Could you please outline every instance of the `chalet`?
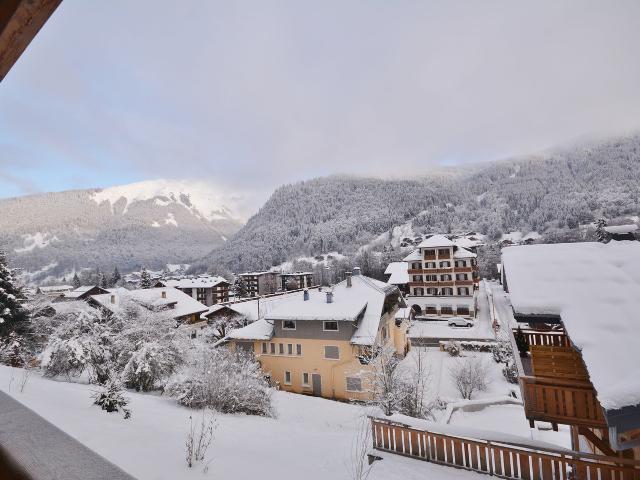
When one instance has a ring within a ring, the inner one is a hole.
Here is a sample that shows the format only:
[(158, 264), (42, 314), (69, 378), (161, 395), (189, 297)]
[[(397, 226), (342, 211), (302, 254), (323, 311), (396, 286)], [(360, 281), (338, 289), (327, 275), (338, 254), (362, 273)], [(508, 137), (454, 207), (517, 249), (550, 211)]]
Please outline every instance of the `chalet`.
[(247, 285), (248, 296), (252, 297), (276, 293), (280, 286), (280, 274), (272, 271), (262, 271), (260, 272), (254, 272), (242, 273), (238, 275)]
[(160, 280), (154, 285), (157, 287), (171, 287), (176, 288), (195, 299), (199, 302), (207, 306), (229, 301), (229, 291), (230, 283), (222, 277), (216, 276), (200, 276), (202, 277), (164, 280)]
[(313, 272), (295, 272), (293, 273), (284, 273), (280, 274), (281, 285), (280, 287), (282, 291), (301, 289), (308, 288), (314, 286), (314, 277)]
[(39, 293), (52, 298), (58, 297), (62, 295), (66, 292), (73, 291), (74, 287), (70, 285), (56, 285), (52, 286), (41, 286), (36, 289), (36, 293)]
[(635, 224), (626, 224), (628, 225), (609, 226), (605, 226), (604, 229), (608, 236), (610, 240), (620, 241), (627, 240), (637, 240), (636, 233), (639, 227)]
[(190, 296), (177, 289), (170, 287), (130, 290), (118, 288), (104, 294), (90, 296), (90, 303), (102, 309), (112, 313), (121, 313), (124, 301), (130, 300), (152, 311), (161, 311), (170, 310), (172, 317), (180, 324), (193, 324), (201, 322), (200, 315), (207, 311), (207, 307)]
[(516, 320), (533, 328), (517, 331), (523, 351), (528, 340), (528, 352), (522, 356), (515, 355), (526, 416), (532, 425), (536, 421), (550, 422), (556, 429), (558, 424), (570, 425), (573, 449), (593, 454), (640, 460), (640, 370), (633, 359), (640, 335), (640, 242), (621, 241), (604, 244), (596, 242), (508, 247), (502, 251), (502, 276), (504, 289), (508, 291)]
[(402, 297), (397, 287), (360, 275), (358, 269), (354, 269), (354, 276), (348, 274), (346, 279), (333, 287), (294, 293), (283, 298), (269, 310), (263, 318), (231, 333), (224, 341), (230, 343), (230, 348), (246, 350), (254, 354), (265, 373), (282, 389), (293, 392), (338, 399), (365, 400), (370, 396), (366, 375), (368, 367), (365, 358), (370, 355), (373, 347), (383, 343), (392, 345), (398, 355), (404, 356), (409, 347), (406, 335), (408, 322), (396, 322), (395, 315), (402, 302)]
[(243, 322), (247, 321), (247, 315), (238, 309), (234, 308), (234, 304), (226, 305), (222, 305), (218, 304), (212, 306), (205, 312), (201, 314), (201, 317), (209, 321), (213, 321), (224, 318), (232, 321), (236, 321)]
[(408, 283), (409, 294), (406, 299), (414, 315), (426, 315), (438, 317), (461, 316), (468, 318), (475, 318), (479, 280), (477, 260), (477, 254), (457, 245), (443, 235), (434, 235), (421, 242), (415, 250), (404, 259), (407, 265)]
[(64, 301), (88, 300), (91, 296), (95, 295), (108, 293), (108, 290), (100, 287), (96, 285), (90, 285), (88, 286), (81, 286), (70, 291), (64, 291), (60, 296), (55, 299), (55, 302)]

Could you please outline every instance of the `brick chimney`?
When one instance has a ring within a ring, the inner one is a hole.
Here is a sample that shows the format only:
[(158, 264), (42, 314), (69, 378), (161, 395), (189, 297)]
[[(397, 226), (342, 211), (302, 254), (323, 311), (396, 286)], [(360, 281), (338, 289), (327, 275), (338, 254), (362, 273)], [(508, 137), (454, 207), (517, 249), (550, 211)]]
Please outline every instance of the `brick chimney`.
[(346, 286), (348, 287), (352, 287), (352, 272), (348, 271), (347, 273), (346, 271)]

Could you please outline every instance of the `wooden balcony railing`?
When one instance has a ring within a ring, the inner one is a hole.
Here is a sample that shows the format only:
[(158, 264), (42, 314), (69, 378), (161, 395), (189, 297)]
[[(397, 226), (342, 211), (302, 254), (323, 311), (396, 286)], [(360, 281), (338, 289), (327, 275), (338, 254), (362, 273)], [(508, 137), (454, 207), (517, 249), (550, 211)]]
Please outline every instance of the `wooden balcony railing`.
[(590, 382), (589, 375), (579, 352), (570, 347), (563, 347), (536, 345), (530, 346), (532, 375), (536, 377), (541, 377), (558, 378), (583, 382)]
[[(547, 332), (528, 329), (523, 329), (522, 331), (525, 335), (528, 341), (529, 345), (540, 345), (562, 347), (569, 347), (570, 345), (569, 339), (563, 331), (547, 331)], [(515, 335), (516, 329), (512, 329)]]
[(498, 442), (436, 433), (377, 418), (371, 418), (373, 446), (376, 450), (389, 452), (425, 461), (515, 480), (640, 480), (640, 461), (616, 457), (602, 456), (567, 450), (556, 450), (504, 442)]
[(579, 425), (602, 428), (607, 427), (602, 408), (596, 396), (595, 390), (589, 382), (585, 382), (555, 378), (525, 376), (521, 376), (519, 380), (521, 385), (525, 410), (525, 416), (531, 421), (535, 420), (570, 425)]

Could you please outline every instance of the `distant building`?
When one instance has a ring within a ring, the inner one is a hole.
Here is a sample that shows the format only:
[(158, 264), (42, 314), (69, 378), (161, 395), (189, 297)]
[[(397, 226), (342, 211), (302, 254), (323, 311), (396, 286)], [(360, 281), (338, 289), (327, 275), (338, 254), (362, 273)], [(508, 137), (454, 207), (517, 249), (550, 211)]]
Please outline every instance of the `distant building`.
[(272, 271), (262, 271), (260, 272), (251, 272), (238, 274), (238, 276), (243, 279), (247, 286), (248, 296), (253, 297), (261, 295), (274, 294), (280, 287), (280, 274)]
[(96, 285), (90, 285), (88, 286), (81, 286), (77, 288), (70, 291), (66, 291), (61, 295), (54, 300), (58, 301), (65, 301), (86, 300), (93, 295), (108, 293), (109, 291)]
[(414, 316), (421, 315), (438, 316), (460, 316), (468, 318), (476, 317), (476, 295), (479, 283), (477, 259), (477, 254), (457, 245), (443, 235), (433, 235), (419, 244), (417, 248), (403, 260), (408, 264), (409, 292), (407, 300)]
[(118, 288), (104, 294), (90, 296), (90, 302), (103, 310), (113, 313), (120, 313), (124, 302), (130, 300), (151, 311), (170, 311), (172, 316), (178, 323), (192, 324), (201, 322), (200, 315), (207, 311), (207, 307), (190, 296), (173, 287), (156, 288), (129, 290), (122, 288)]
[(635, 224), (630, 224), (626, 225), (610, 226), (605, 226), (604, 229), (607, 233), (610, 239), (616, 241), (632, 240), (631, 241), (637, 240), (636, 233), (639, 227)]
[(75, 288), (71, 285), (55, 285), (53, 286), (41, 286), (36, 289), (36, 293), (40, 293), (45, 295), (48, 297), (60, 297), (63, 293), (72, 291)]
[(164, 286), (176, 288), (207, 306), (229, 301), (229, 291), (230, 283), (222, 277), (216, 276), (202, 276), (194, 278), (173, 279), (167, 280), (160, 280), (156, 283), (156, 287)]
[(284, 273), (280, 274), (281, 284), (281, 290), (285, 291), (287, 290), (291, 290), (307, 288), (314, 286), (314, 276), (312, 272), (296, 272), (292, 273)]
[(253, 352), (266, 375), (283, 390), (335, 399), (352, 400), (365, 400), (369, 398), (371, 390), (367, 380), (368, 361), (373, 351), (372, 347), (385, 343), (391, 345), (399, 356), (404, 356), (410, 347), (406, 335), (408, 322), (397, 321), (396, 316), (399, 306), (404, 306), (401, 295), (397, 287), (360, 275), (356, 268), (353, 277), (349, 274), (346, 279), (330, 289), (315, 289), (282, 296), (262, 318), (242, 328), (233, 331), (220, 343), (229, 342), (232, 349)]

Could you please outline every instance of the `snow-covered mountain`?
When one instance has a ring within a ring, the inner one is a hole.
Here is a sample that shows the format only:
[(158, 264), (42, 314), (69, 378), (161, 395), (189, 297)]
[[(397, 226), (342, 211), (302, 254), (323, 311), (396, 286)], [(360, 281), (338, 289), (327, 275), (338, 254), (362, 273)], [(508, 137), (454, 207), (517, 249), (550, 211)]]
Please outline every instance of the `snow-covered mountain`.
[(243, 219), (239, 212), (234, 211), (233, 198), (219, 193), (211, 185), (201, 182), (154, 180), (115, 187), (50, 193), (0, 200), (0, 245), (15, 264), (32, 275), (32, 280), (40, 280), (49, 276), (59, 277), (82, 268), (112, 269), (116, 266), (125, 272), (143, 265), (149, 268), (160, 268), (168, 263), (188, 263), (225, 242), (242, 226)]

